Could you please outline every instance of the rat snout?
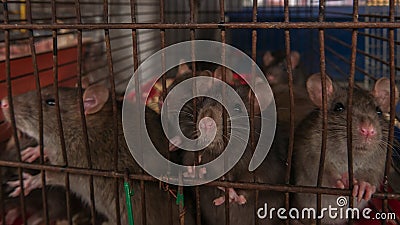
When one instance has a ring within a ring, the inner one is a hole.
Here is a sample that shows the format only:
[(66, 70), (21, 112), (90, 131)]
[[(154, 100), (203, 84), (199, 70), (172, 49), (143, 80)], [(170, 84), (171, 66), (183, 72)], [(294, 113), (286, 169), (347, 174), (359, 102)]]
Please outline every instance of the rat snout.
[(9, 108), (8, 100), (4, 98), (4, 99), (1, 100), (1, 108), (5, 109), (8, 108)]
[(214, 133), (216, 130), (216, 124), (214, 120), (212, 118), (208, 117), (203, 117), (199, 122), (199, 129), (203, 132), (204, 130), (205, 134), (207, 134)]
[(373, 137), (377, 134), (376, 129), (370, 122), (364, 122), (360, 124), (359, 129), (360, 134), (364, 137), (368, 139)]

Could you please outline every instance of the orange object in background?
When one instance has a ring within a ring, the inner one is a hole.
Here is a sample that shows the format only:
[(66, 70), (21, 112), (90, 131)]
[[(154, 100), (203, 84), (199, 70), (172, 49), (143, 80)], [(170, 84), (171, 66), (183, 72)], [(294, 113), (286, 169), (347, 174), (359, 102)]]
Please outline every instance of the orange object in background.
[[(12, 81), (12, 94), (15, 95), (24, 93), (28, 91), (36, 89), (36, 83), (33, 71), (33, 64), (31, 56), (27, 56), (10, 60), (10, 73)], [(62, 49), (58, 51), (58, 78), (61, 86), (74, 86), (76, 83), (77, 63), (76, 65), (77, 55), (77, 47), (71, 47), (73, 48)], [(37, 54), (37, 63), (41, 86), (46, 86), (53, 83), (53, 59), (52, 52), (43, 53)], [(5, 65), (5, 61), (0, 61), (0, 98), (7, 96), (6, 74)]]

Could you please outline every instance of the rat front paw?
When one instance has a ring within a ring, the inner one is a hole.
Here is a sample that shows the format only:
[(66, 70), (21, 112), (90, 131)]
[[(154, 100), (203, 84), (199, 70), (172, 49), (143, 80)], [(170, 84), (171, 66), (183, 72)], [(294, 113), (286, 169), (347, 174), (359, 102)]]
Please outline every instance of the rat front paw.
[(376, 191), (376, 186), (364, 181), (356, 181), (352, 192), (352, 195), (357, 198), (358, 203), (359, 201), (360, 203), (362, 199), (368, 201), (371, 199), (372, 193), (373, 195)]
[[(40, 174), (33, 176), (27, 173), (22, 173), (24, 181), (23, 179), (24, 194), (25, 196), (27, 195), (33, 190), (41, 187)], [(10, 197), (17, 197), (21, 192), (20, 181), (18, 180), (14, 181), (10, 181), (6, 183), (11, 187), (14, 188), (14, 191), (9, 194)]]
[[(21, 151), (21, 159), (22, 161), (31, 163), (40, 157), (40, 146), (35, 146), (37, 147), (29, 147)], [(44, 158), (47, 159), (46, 149), (43, 150), (44, 154)]]
[[(234, 202), (240, 205), (242, 205), (246, 203), (247, 201), (244, 195), (238, 195), (236, 191), (232, 188), (226, 188), (228, 189), (229, 201), (230, 202)], [(224, 203), (225, 201), (225, 196), (220, 196), (222, 197), (219, 197), (213, 201), (214, 205), (218, 206)], [(225, 188), (221, 187), (217, 187), (221, 190), (225, 192)]]
[[(183, 175), (184, 177), (191, 178), (195, 178), (196, 176), (196, 170), (195, 172), (196, 167), (194, 166), (188, 166), (188, 168), (187, 172), (184, 172)], [(200, 179), (204, 178), (204, 177), (207, 172), (206, 168), (204, 167), (200, 168), (198, 168), (198, 175)]]

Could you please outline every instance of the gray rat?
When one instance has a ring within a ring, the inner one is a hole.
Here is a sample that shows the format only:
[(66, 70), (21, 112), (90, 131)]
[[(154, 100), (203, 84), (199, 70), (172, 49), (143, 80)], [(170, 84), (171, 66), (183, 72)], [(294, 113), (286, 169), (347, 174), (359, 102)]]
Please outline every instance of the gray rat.
[[(47, 199), (47, 208), (50, 222), (65, 220), (67, 219), (66, 202), (66, 193), (64, 188), (60, 187), (46, 187)], [(25, 204), (27, 212), (27, 215), (30, 215), (27, 221), (29, 225), (39, 224), (44, 221), (43, 216), (44, 211), (42, 197), (42, 189), (35, 189), (25, 199)], [(71, 214), (74, 219), (74, 224), (80, 225), (85, 225), (90, 223), (90, 209), (85, 205), (75, 195), (71, 195)], [(10, 221), (15, 219), (15, 217), (20, 216), (21, 209), (20, 208), (20, 199), (11, 197), (4, 198), (4, 203), (7, 212), (5, 220)], [(0, 152), (0, 159), (7, 161), (18, 161), (18, 156), (14, 138), (13, 136), (7, 143), (7, 147)], [(6, 185), (7, 182), (18, 178), (18, 172), (17, 168), (7, 167), (3, 167), (1, 170), (5, 194), (7, 195), (12, 189)], [(37, 146), (36, 140), (23, 133), (18, 131), (18, 138), (20, 149), (28, 149)], [(35, 176), (40, 171), (24, 169), (24, 172)], [(98, 225), (105, 219), (100, 215), (98, 215), (97, 219)], [(31, 163), (39, 163), (38, 158)]]
[[(280, 84), (288, 84), (288, 74), (287, 67), (286, 54), (282, 51), (277, 51), (273, 52), (267, 51), (264, 55), (262, 64), (263, 71), (270, 85), (273, 86)], [(305, 74), (300, 64), (300, 54), (296, 51), (292, 51), (290, 54), (292, 68), (293, 78), (293, 84), (301, 87), (305, 86), (305, 82), (306, 78)]]
[[(388, 82), (377, 81), (372, 93), (356, 88), (353, 93), (352, 124), (354, 187), (351, 194), (358, 199), (354, 206), (360, 209), (364, 208), (383, 179), (385, 165), (388, 133), (389, 125), (382, 115), (382, 111), (388, 111)], [(328, 114), (327, 141), (325, 163), (323, 174), (322, 187), (337, 188), (349, 188), (348, 174), (346, 126), (347, 120), (347, 87), (335, 87), (328, 76), (327, 81), (327, 110)], [(301, 123), (296, 130), (293, 157), (293, 177), (295, 185), (310, 186), (316, 186), (320, 158), (322, 131), (322, 110), (317, 110), (310, 113)], [(311, 100), (318, 108), (322, 108), (321, 74), (314, 74), (307, 80), (307, 89)], [(304, 208), (316, 208), (316, 195), (295, 193), (293, 200), (293, 206), (300, 210)], [(322, 208), (334, 207), (338, 206), (336, 202), (339, 196), (327, 195), (322, 195)], [(322, 224), (336, 224), (345, 223), (344, 219), (332, 219), (326, 214), (322, 220)], [(306, 218), (301, 222), (311, 224), (313, 220)]]
[[(202, 222), (209, 225), (214, 224), (225, 224), (225, 208), (223, 203), (226, 201), (224, 191), (229, 191), (229, 218), (230, 224), (255, 224), (257, 219), (259, 224), (278, 224), (283, 223), (275, 217), (273, 220), (267, 219), (261, 220), (257, 218), (255, 208), (263, 207), (265, 203), (273, 207), (280, 207), (284, 206), (284, 197), (283, 193), (268, 191), (260, 191), (257, 206), (255, 200), (255, 191), (251, 190), (236, 190), (232, 188), (201, 186), (199, 189), (200, 206), (202, 218)], [(223, 131), (222, 105), (215, 100), (210, 98), (198, 98), (196, 106), (197, 110), (197, 123), (192, 122), (193, 117), (185, 115), (193, 114), (192, 102), (188, 102), (182, 110), (181, 119), (181, 126), (183, 130), (191, 127), (195, 132), (188, 135), (194, 134), (193, 138), (199, 137), (200, 133), (204, 134), (203, 139), (201, 137), (198, 142), (207, 142), (212, 141), (205, 149), (199, 152), (199, 156), (197, 159), (194, 152), (185, 152), (183, 161), (185, 165), (204, 164), (213, 160), (225, 150), (224, 140), (239, 138), (230, 135), (230, 128), (232, 120), (236, 120), (236, 115), (228, 116), (228, 136), (224, 136)], [(261, 165), (253, 174), (248, 169), (249, 163), (252, 156), (252, 147), (247, 143), (244, 153), (237, 164), (224, 176), (226, 181), (239, 182), (253, 182), (275, 184), (283, 183), (286, 157), (286, 148), (282, 148), (278, 141), (274, 141), (273, 145), (267, 157)], [(250, 114), (250, 88), (247, 86), (240, 86), (235, 89), (243, 102), (246, 108), (241, 108), (236, 99), (230, 99), (227, 107), (231, 107), (234, 112), (240, 112), (246, 110)], [(255, 100), (255, 116), (254, 120), (255, 132), (255, 142), (257, 145), (261, 119), (260, 111), (266, 109), (260, 107)], [(271, 102), (272, 96), (263, 96), (268, 99), (259, 98), (258, 101)], [(215, 85), (210, 91), (221, 92), (221, 88)], [(207, 171), (199, 171), (199, 176), (207, 176)], [(265, 91), (264, 87), (258, 87), (255, 94), (259, 91)], [(188, 175), (196, 175), (193, 171), (189, 171)], [(215, 138), (213, 139), (213, 132), (217, 132)], [(248, 140), (238, 140), (236, 141), (243, 142)], [(270, 124), (263, 124), (268, 127)]]
[[(108, 89), (100, 85), (94, 85), (87, 88), (83, 94), (84, 112), (86, 116), (87, 132), (93, 169), (113, 171), (114, 163), (113, 109)], [(60, 108), (69, 167), (88, 168), (85, 145), (83, 137), (79, 105), (79, 93), (77, 88), (63, 88), (59, 87)], [(44, 146), (48, 149), (47, 157), (51, 165), (64, 165), (57, 122), (54, 87), (44, 87), (42, 91), (42, 103), (44, 119), (44, 129), (43, 136)], [(119, 185), (119, 193), (120, 215), (116, 215), (114, 189), (115, 191), (115, 179), (96, 176), (92, 178), (94, 183), (94, 194), (96, 210), (105, 215), (109, 224), (116, 224), (116, 216), (121, 217), (121, 224), (127, 224), (127, 210), (123, 185), (120, 180)], [(36, 92), (32, 91), (18, 96), (13, 97), (16, 123), (17, 128), (38, 140), (38, 109)], [(146, 218), (147, 224), (160, 224), (160, 218), (165, 218), (170, 216), (168, 212), (168, 192), (160, 190), (157, 183), (151, 182), (145, 184), (146, 208)], [(141, 170), (134, 160), (126, 144), (122, 128), (120, 107), (117, 112), (118, 120), (118, 171), (125, 172), (127, 168), (130, 173), (140, 174)], [(70, 174), (70, 185), (71, 191), (83, 199), (86, 203), (90, 204), (89, 176)], [(132, 198), (134, 220), (136, 224), (142, 224), (142, 207), (141, 190), (138, 182), (133, 182), (133, 189), (135, 194)], [(46, 171), (46, 184), (51, 185), (64, 185), (66, 174)], [(33, 189), (41, 186), (40, 176), (28, 176), (24, 183), (26, 195)], [(178, 224), (179, 218), (177, 206), (173, 204), (172, 208), (173, 224)], [(10, 120), (7, 99), (2, 99), (2, 108), (6, 118)], [(14, 194), (18, 194), (20, 188), (16, 185)], [(185, 219), (190, 220), (189, 214)]]

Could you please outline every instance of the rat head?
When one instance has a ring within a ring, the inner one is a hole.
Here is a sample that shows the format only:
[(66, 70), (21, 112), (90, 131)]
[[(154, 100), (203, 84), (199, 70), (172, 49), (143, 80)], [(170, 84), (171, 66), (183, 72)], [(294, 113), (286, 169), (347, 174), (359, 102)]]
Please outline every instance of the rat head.
[[(264, 54), (263, 59), (263, 69), (267, 79), (270, 85), (284, 84), (288, 83), (288, 76), (286, 56), (284, 54), (272, 53), (268, 51)], [(297, 67), (298, 67), (300, 60), (300, 54), (296, 51), (294, 51), (290, 53), (291, 65), (292, 70), (293, 70)]]
[[(245, 86), (236, 87), (235, 91), (239, 96), (241, 98), (236, 98), (228, 97), (224, 102), (224, 106), (221, 104), (222, 100), (222, 88), (216, 87), (211, 91), (218, 92), (218, 100), (206, 97), (202, 97), (199, 101), (197, 105), (196, 136), (200, 143), (209, 143), (208, 148), (214, 149), (213, 153), (221, 153), (224, 149), (224, 144), (229, 141), (230, 138), (239, 138), (235, 136), (231, 136), (231, 129), (235, 129), (240, 132), (248, 129), (241, 119), (251, 119), (249, 118), (244, 118), (246, 114), (250, 118), (250, 101), (252, 92), (249, 86)], [(259, 121), (261, 111), (271, 103), (273, 99), (272, 95), (261, 94), (266, 90), (265, 84), (260, 82), (261, 83), (256, 83), (254, 93), (254, 114), (256, 119), (253, 121)], [(223, 112), (225, 112), (227, 116), (227, 133), (225, 136), (223, 130), (224, 125), (223, 120)], [(258, 101), (268, 103), (262, 106), (258, 102)], [(239, 140), (243, 142), (247, 140)]]
[[(387, 78), (382, 78), (375, 83), (372, 93), (355, 87), (353, 92), (352, 107), (352, 119), (353, 149), (362, 154), (372, 154), (377, 149), (384, 149), (386, 144), (388, 125), (383, 116), (383, 112), (389, 112), (388, 106), (390, 101), (388, 97), (390, 92), (388, 90), (390, 89), (389, 82), (386, 82)], [(333, 142), (338, 150), (345, 150), (347, 145), (347, 108), (348, 88), (334, 87), (330, 78), (327, 76), (326, 84), (328, 119), (328, 141)], [(312, 74), (307, 81), (307, 89), (310, 98), (315, 105), (322, 109), (322, 99), (321, 74)], [(320, 111), (320, 116), (322, 119), (322, 111)], [(396, 89), (396, 95), (398, 95), (397, 87)]]
[[(39, 109), (37, 91), (31, 91), (24, 94), (13, 97), (13, 103), (16, 125), (18, 129), (39, 140)], [(81, 122), (78, 89), (73, 88), (59, 87), (59, 103), (61, 116), (63, 124), (64, 130), (70, 130), (81, 129)], [(49, 86), (42, 89), (41, 91), (43, 118), (43, 124), (45, 141), (49, 139), (55, 139), (54, 135), (58, 135), (58, 128), (56, 102), (54, 87)], [(105, 108), (104, 106), (108, 99), (109, 95), (108, 89), (99, 85), (94, 85), (89, 87), (85, 90), (83, 95), (84, 111), (88, 126), (91, 124), (96, 124), (93, 117)], [(11, 117), (10, 112), (10, 107), (8, 99), (4, 98), (1, 103), (2, 110), (7, 120), (10, 121)]]

